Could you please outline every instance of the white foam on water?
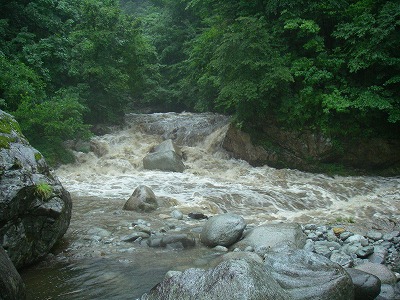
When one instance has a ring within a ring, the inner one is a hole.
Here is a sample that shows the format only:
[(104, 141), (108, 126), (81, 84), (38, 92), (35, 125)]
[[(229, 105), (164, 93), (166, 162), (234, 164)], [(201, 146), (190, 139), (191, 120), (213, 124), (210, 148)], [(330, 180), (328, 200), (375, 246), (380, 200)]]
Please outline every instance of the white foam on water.
[[(244, 161), (233, 159), (221, 148), (224, 135), (228, 128), (229, 118), (215, 114), (165, 113), (146, 115), (132, 114), (127, 116), (127, 124), (125, 128), (106, 135), (93, 138), (92, 143), (105, 154), (99, 157), (92, 153), (76, 153), (78, 163), (60, 166), (56, 172), (66, 188), (77, 197), (95, 196), (106, 199), (127, 200), (137, 186), (146, 185), (153, 189), (156, 195), (175, 199), (177, 203), (176, 208), (199, 209), (206, 213), (213, 214), (229, 211), (238, 213), (250, 218), (268, 221), (327, 222), (340, 218), (350, 218), (362, 220), (370, 220), (374, 218), (399, 219), (400, 199), (400, 178), (327, 176), (286, 169), (280, 170), (268, 167), (253, 167)], [(143, 170), (142, 159), (152, 148), (166, 138), (172, 138), (181, 148), (187, 158), (184, 162), (188, 168), (182, 173)]]

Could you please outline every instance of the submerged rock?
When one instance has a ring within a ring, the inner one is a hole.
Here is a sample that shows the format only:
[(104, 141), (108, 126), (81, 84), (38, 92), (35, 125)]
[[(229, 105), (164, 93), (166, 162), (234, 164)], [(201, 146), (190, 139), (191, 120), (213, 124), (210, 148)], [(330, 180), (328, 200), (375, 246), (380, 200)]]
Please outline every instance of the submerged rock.
[(201, 235), (201, 242), (206, 245), (212, 247), (219, 245), (224, 246), (229, 246), (236, 242), (241, 236), (246, 226), (245, 220), (241, 216), (233, 214), (222, 214), (211, 218), (206, 222), (203, 228)]
[(69, 226), (72, 204), (70, 196), (50, 170), (46, 162), (40, 152), (33, 148), (22, 134), (18, 124), (12, 116), (0, 110), (0, 243), (7, 252), (11, 260), (17, 268), (30, 264), (47, 254), (54, 245), (64, 234)]
[(267, 299), (282, 300), (290, 300), (292, 298), (272, 277), (264, 268), (262, 264), (260, 264), (253, 260), (241, 260), (230, 260), (222, 262), (214, 268), (208, 270), (196, 269), (190, 269), (165, 279), (151, 290), (147, 295), (142, 296), (141, 300), (157, 300), (161, 299), (168, 300), (211, 300), (215, 299), (222, 300), (263, 300)]

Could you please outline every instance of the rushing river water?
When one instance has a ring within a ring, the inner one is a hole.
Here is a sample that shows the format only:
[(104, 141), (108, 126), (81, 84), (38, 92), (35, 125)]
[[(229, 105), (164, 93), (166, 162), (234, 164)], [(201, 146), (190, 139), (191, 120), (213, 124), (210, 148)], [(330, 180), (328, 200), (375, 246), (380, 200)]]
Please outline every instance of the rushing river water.
[[(175, 251), (164, 249), (151, 249), (134, 244), (121, 242), (120, 238), (132, 231), (132, 221), (141, 219), (152, 228), (158, 229), (168, 225), (178, 232), (194, 230), (202, 225), (201, 221), (186, 218), (180, 221), (167, 218), (173, 209), (177, 209), (184, 213), (199, 212), (209, 215), (231, 212), (242, 215), (250, 226), (269, 222), (330, 223), (343, 222), (361, 231), (371, 229), (391, 230), (400, 219), (400, 178), (327, 176), (286, 169), (276, 169), (265, 166), (256, 168), (243, 161), (233, 159), (220, 147), (229, 123), (228, 117), (212, 114), (166, 113), (146, 115), (131, 114), (126, 116), (126, 126), (109, 134), (93, 138), (92, 143), (96, 152), (77, 153), (77, 164), (60, 166), (56, 173), (73, 198), (73, 214), (70, 227), (56, 253), (40, 264), (26, 270), (22, 274), (30, 292), (30, 299), (135, 299), (162, 279), (168, 269), (183, 269), (193, 266), (203, 267), (216, 256), (211, 250), (200, 247), (190, 250)], [(142, 159), (152, 148), (166, 138), (172, 138), (182, 149), (187, 169), (182, 173), (143, 170)], [(166, 205), (153, 213), (144, 215), (122, 210), (124, 204), (138, 185), (148, 185)]]

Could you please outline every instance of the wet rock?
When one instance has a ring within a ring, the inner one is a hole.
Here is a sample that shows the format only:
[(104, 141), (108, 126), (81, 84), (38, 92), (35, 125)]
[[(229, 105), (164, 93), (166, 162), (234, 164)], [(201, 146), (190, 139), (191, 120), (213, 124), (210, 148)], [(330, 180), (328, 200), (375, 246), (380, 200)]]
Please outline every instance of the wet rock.
[(361, 258), (365, 258), (374, 252), (374, 247), (372, 246), (368, 246), (360, 248), (354, 253), (358, 256), (357, 257)]
[(227, 252), (230, 250), (226, 247), (222, 246), (218, 245), (219, 246), (216, 246), (213, 248), (212, 249), (219, 252)]
[(129, 210), (141, 212), (150, 212), (156, 210), (158, 207), (158, 205), (156, 197), (154, 193), (149, 187), (142, 185), (138, 187), (137, 187), (129, 199), (125, 204), (123, 208), (125, 210)]
[(269, 249), (279, 245), (283, 243), (292, 243), (295, 247), (299, 248), (303, 248), (306, 242), (306, 237), (303, 233), (300, 225), (291, 223), (286, 224), (283, 223), (279, 224), (271, 224), (259, 226), (252, 229), (245, 233), (243, 239), (233, 246), (244, 250), (247, 246), (251, 246), (255, 252), (262, 256)]
[(225, 246), (229, 246), (236, 242), (241, 236), (246, 226), (246, 224), (244, 220), (241, 216), (233, 214), (222, 214), (211, 218), (206, 222), (201, 233), (200, 239), (202, 243), (208, 246), (213, 247), (218, 245)]
[(346, 269), (347, 272), (351, 277), (354, 287), (354, 294), (355, 300), (372, 300), (376, 298), (380, 294), (381, 288), (381, 282), (379, 278), (371, 274), (362, 271), (357, 269), (353, 269), (349, 268), (350, 269)]
[(222, 260), (227, 261), (225, 260), (238, 259), (250, 259), (255, 261), (261, 264), (263, 263), (263, 259), (258, 255), (256, 253), (252, 252), (238, 251), (240, 252), (231, 252), (227, 253), (222, 256)]
[(186, 166), (183, 164), (181, 155), (178, 153), (181, 153), (178, 147), (170, 140), (167, 140), (162, 143), (154, 148), (154, 152), (148, 154), (143, 160), (143, 165), (145, 169), (152, 170), (156, 170), (176, 172), (183, 172)]
[(170, 151), (174, 151), (175, 153), (181, 157), (182, 157), (182, 152), (180, 148), (171, 140), (173, 139), (168, 139), (166, 140), (165, 140), (157, 146), (154, 148), (152, 152), (159, 152)]
[(336, 263), (342, 266), (343, 267), (353, 267), (354, 263), (354, 261), (352, 257), (340, 251), (336, 250), (334, 250), (331, 255), (330, 258), (331, 261)]
[(181, 273), (166, 279), (156, 286), (146, 295), (142, 296), (141, 300), (157, 300), (161, 299), (168, 300), (186, 300), (190, 299), (207, 300), (217, 299), (222, 300), (263, 300), (267, 299), (282, 300), (288, 300), (292, 299), (290, 295), (276, 283), (269, 273), (265, 271), (263, 265), (251, 260), (229, 260), (221, 263), (214, 268), (208, 270), (196, 269), (189, 269)]
[(151, 237), (150, 236), (150, 235), (144, 232), (134, 232), (134, 233), (121, 237), (120, 240), (124, 242), (133, 242), (139, 239), (143, 239)]
[(55, 244), (64, 234), (68, 228), (71, 216), (72, 201), (69, 194), (50, 170), (45, 160), (39, 151), (33, 148), (22, 134), (18, 124), (12, 116), (0, 110), (0, 234), (0, 246), (3, 246), (17, 269), (23, 266), (33, 263), (48, 253)]
[(379, 246), (374, 246), (374, 253), (372, 253), (369, 257), (368, 255), (368, 260), (373, 263), (384, 264), (386, 260), (388, 253), (387, 249), (383, 247)]
[(368, 240), (367, 238), (363, 236), (358, 234), (355, 234), (349, 237), (345, 240), (345, 243), (348, 243), (353, 244), (358, 243), (362, 246), (368, 246)]
[(26, 293), (25, 286), (20, 276), (4, 249), (0, 245), (0, 271), (1, 269), (0, 276), (0, 299), (9, 300), (22, 300), (26, 299)]
[(387, 241), (392, 241), (397, 237), (400, 235), (400, 232), (398, 231), (392, 231), (392, 232), (384, 234), (382, 238)]
[(171, 212), (171, 216), (176, 219), (178, 220), (182, 220), (183, 218), (183, 213), (178, 210), (174, 210)]
[(379, 295), (376, 299), (379, 300), (396, 300), (400, 299), (396, 293), (394, 286), (387, 284), (382, 284), (381, 287), (381, 291)]
[(351, 236), (355, 234), (354, 233), (347, 231), (344, 232), (340, 234), (340, 238), (343, 242), (344, 241)]
[(316, 299), (323, 300), (334, 300), (353, 299), (353, 285), (350, 276), (342, 267), (323, 256), (307, 251), (285, 247), (275, 249), (269, 252), (265, 256), (265, 264), (279, 284), (291, 294), (294, 299), (312, 300)]
[(306, 224), (304, 227), (305, 230), (315, 230), (313, 231), (317, 230), (317, 225), (315, 224)]
[(192, 219), (196, 219), (199, 220), (204, 219), (208, 219), (208, 216), (207, 216), (202, 213), (196, 213), (196, 212), (194, 213), (192, 212), (188, 214), (188, 217)]
[(380, 279), (382, 284), (386, 284), (393, 285), (396, 283), (397, 279), (394, 273), (386, 266), (381, 264), (377, 264), (369, 262), (366, 262), (362, 264), (355, 267), (355, 269), (357, 269), (368, 273), (376, 276)]
[(366, 237), (367, 237), (372, 240), (376, 241), (382, 239), (383, 235), (381, 232), (375, 231), (369, 231), (368, 233), (367, 231)]
[(337, 242), (323, 241), (316, 241), (314, 244), (314, 252), (318, 254), (320, 254), (328, 258), (329, 258), (334, 250), (338, 250), (342, 247)]
[(194, 237), (189, 234), (170, 234), (172, 235), (158, 236), (152, 236), (148, 239), (147, 243), (149, 247), (166, 247), (174, 249), (184, 249), (194, 247), (196, 243)]

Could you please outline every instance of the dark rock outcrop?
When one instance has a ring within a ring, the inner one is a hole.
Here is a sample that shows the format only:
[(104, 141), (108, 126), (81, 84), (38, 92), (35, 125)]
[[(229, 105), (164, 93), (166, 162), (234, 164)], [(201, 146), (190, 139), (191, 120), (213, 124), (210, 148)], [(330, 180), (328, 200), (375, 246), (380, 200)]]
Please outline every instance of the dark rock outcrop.
[(189, 269), (181, 273), (165, 279), (151, 290), (148, 295), (142, 296), (141, 300), (154, 300), (158, 299), (171, 300), (211, 300), (215, 299), (224, 300), (263, 300), (267, 299), (282, 300), (289, 300), (293, 298), (282, 288), (279, 285), (264, 268), (262, 264), (250, 259), (251, 260), (230, 260), (222, 262), (214, 268), (208, 270), (196, 269)]
[(18, 124), (12, 116), (0, 110), (0, 243), (5, 249), (16, 268), (32, 263), (49, 252), (54, 245), (64, 234), (69, 226), (72, 204), (69, 193), (65, 190), (57, 178), (53, 175), (43, 157), (38, 151), (31, 146), (21, 132)]
[(230, 125), (223, 143), (223, 148), (232, 154), (233, 157), (244, 160), (255, 166), (266, 165), (281, 168), (283, 167), (294, 168), (307, 171), (321, 171), (321, 164), (338, 163), (351, 168), (373, 171), (384, 172), (388, 169), (396, 167), (400, 167), (400, 140), (387, 140), (382, 138), (345, 140), (341, 141), (342, 145), (338, 149), (331, 140), (320, 133), (308, 131), (292, 131), (287, 129), (281, 128), (272, 122), (268, 122), (258, 135), (262, 137), (262, 146), (254, 144), (249, 134), (240, 130), (233, 125)]
[(4, 249), (0, 246), (0, 297), (1, 300), (22, 300), (26, 299), (26, 295), (25, 286), (21, 278), (7, 254)]

